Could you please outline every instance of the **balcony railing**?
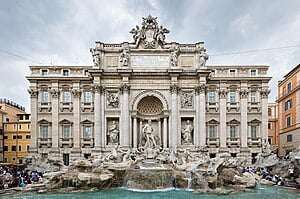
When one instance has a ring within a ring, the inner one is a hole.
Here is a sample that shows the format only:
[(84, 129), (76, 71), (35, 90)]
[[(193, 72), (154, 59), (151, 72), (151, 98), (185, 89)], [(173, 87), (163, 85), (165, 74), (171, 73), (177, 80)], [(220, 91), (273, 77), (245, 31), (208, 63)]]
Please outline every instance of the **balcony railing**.
[(218, 102), (206, 102), (206, 108), (208, 112), (210, 109), (215, 109), (217, 112), (219, 107)]
[(81, 138), (81, 147), (83, 148), (88, 147), (92, 148), (94, 145), (94, 138)]
[(207, 138), (207, 145), (210, 147), (218, 147), (219, 145), (219, 138)]
[(227, 110), (230, 111), (232, 109), (236, 109), (238, 112), (239, 108), (239, 102), (227, 102)]
[(238, 137), (228, 137), (227, 140), (227, 146), (230, 147), (239, 147), (240, 145), (240, 138)]
[(255, 110), (260, 111), (261, 107), (260, 102), (248, 102), (248, 111), (250, 111), (254, 109), (257, 109)]
[(39, 148), (43, 147), (44, 146), (50, 148), (52, 145), (52, 139), (50, 138), (39, 138), (38, 140), (38, 144)]
[(248, 145), (249, 147), (254, 146), (259, 147), (257, 146), (261, 146), (262, 142), (261, 141), (261, 137), (248, 137)]
[(51, 102), (39, 102), (38, 108), (40, 113), (41, 112), (44, 110), (48, 111), (49, 113), (51, 110)]
[(69, 147), (73, 147), (73, 138), (60, 138), (60, 147), (65, 147), (63, 146)]
[(81, 105), (81, 109), (83, 112), (87, 110), (91, 110), (91, 113), (94, 109), (94, 103), (92, 102), (82, 102)]
[(73, 110), (73, 106), (72, 102), (60, 102), (60, 111), (63, 112), (65, 110), (67, 110), (71, 112)]

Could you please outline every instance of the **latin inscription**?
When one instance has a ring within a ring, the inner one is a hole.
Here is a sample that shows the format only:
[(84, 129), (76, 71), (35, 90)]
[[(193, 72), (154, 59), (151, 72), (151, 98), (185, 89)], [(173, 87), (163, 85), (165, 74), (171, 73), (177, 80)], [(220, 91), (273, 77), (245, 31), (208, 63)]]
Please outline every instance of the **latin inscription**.
[(149, 56), (143, 56), (137, 55), (139, 56), (131, 56), (131, 66), (134, 67), (141, 67), (154, 68), (165, 67), (169, 67), (169, 56), (161, 56), (163, 55), (157, 56), (153, 55)]

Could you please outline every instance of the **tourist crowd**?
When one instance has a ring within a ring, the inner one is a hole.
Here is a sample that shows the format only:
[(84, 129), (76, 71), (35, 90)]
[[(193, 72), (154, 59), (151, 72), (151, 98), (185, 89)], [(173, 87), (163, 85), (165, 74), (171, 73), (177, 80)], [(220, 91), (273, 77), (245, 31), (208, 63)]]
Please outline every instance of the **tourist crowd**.
[(32, 171), (24, 166), (14, 165), (7, 165), (3, 166), (0, 166), (0, 189), (6, 189), (16, 187), (23, 187), (27, 185), (27, 184), (31, 184), (35, 182), (39, 182), (43, 177), (43, 174), (39, 172), (33, 171)]
[[(262, 177), (262, 179), (265, 179), (274, 183), (279, 186), (287, 186), (291, 185), (291, 180), (294, 180), (295, 176), (294, 175), (294, 169), (290, 168), (288, 171), (289, 173), (287, 177), (285, 178), (282, 177), (277, 175), (272, 172), (272, 169), (267, 169), (259, 167), (255, 168), (251, 167), (247, 167), (243, 169), (243, 172), (249, 172), (257, 174), (257, 175)], [(300, 186), (294, 184), (292, 186)], [(295, 187), (297, 188), (299, 187)]]

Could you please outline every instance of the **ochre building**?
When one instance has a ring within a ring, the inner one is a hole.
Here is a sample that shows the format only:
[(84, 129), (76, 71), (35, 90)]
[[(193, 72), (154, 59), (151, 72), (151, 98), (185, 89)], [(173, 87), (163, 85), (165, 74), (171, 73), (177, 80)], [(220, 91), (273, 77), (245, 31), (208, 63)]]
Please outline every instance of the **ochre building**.
[(282, 156), (286, 155), (293, 150), (300, 146), (300, 65), (298, 65), (287, 74), (284, 77), (284, 79), (278, 82), (278, 101), (277, 99), (278, 107), (278, 116), (279, 128), (280, 142), (279, 155)]
[(156, 18), (150, 16), (143, 18), (141, 26), (137, 26), (130, 31), (133, 36), (133, 42), (113, 43), (96, 42), (95, 48), (90, 49), (94, 64), (90, 66), (30, 66), (31, 73), (27, 78), (30, 83), (29, 91), (31, 99), (31, 137), (30, 152), (45, 158), (49, 157), (62, 159), (67, 164), (79, 157), (100, 156), (111, 151), (117, 144), (121, 149), (142, 150), (152, 148), (189, 150), (194, 154), (206, 151), (213, 157), (219, 154), (226, 154), (235, 157), (246, 157), (249, 161), (259, 153), (268, 140), (268, 83), (271, 78), (267, 73), (269, 67), (262, 65), (233, 65), (206, 66), (208, 56), (203, 42), (191, 44), (182, 44), (175, 42), (166, 42), (166, 35), (170, 31), (159, 24)]

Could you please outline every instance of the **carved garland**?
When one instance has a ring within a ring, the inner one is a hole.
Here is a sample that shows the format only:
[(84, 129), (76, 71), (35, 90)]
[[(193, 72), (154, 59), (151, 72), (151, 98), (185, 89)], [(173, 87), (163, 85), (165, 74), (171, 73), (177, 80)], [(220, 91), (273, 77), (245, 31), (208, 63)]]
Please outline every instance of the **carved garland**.
[(270, 90), (266, 89), (264, 89), (260, 91), (261, 97), (262, 98), (268, 98), (268, 96), (270, 92)]
[(104, 93), (105, 91), (105, 87), (101, 85), (97, 84), (96, 83), (93, 87), (94, 92), (97, 93)]
[(81, 97), (81, 93), (82, 93), (80, 89), (74, 89), (73, 88), (72, 93), (75, 99), (76, 98), (80, 98)]
[(201, 84), (201, 85), (195, 87), (195, 90), (196, 94), (205, 93), (206, 89), (206, 85), (205, 84)]
[(38, 91), (33, 89), (28, 89), (28, 93), (29, 93), (31, 98), (37, 98), (38, 96)]
[(130, 89), (130, 85), (126, 84), (122, 84), (120, 87), (120, 91), (123, 93), (124, 92), (128, 92)]
[(175, 94), (179, 93), (179, 92), (181, 89), (178, 85), (174, 84), (170, 86), (170, 91), (172, 94), (176, 93)]
[(58, 98), (60, 94), (60, 91), (57, 89), (51, 89), (50, 91), (52, 98)]
[(248, 91), (246, 90), (241, 90), (240, 93), (240, 97), (243, 98), (247, 98), (248, 96)]
[(225, 98), (226, 100), (227, 96), (227, 90), (223, 89), (224, 90), (220, 90), (219, 93), (220, 98), (224, 98), (223, 99)]

